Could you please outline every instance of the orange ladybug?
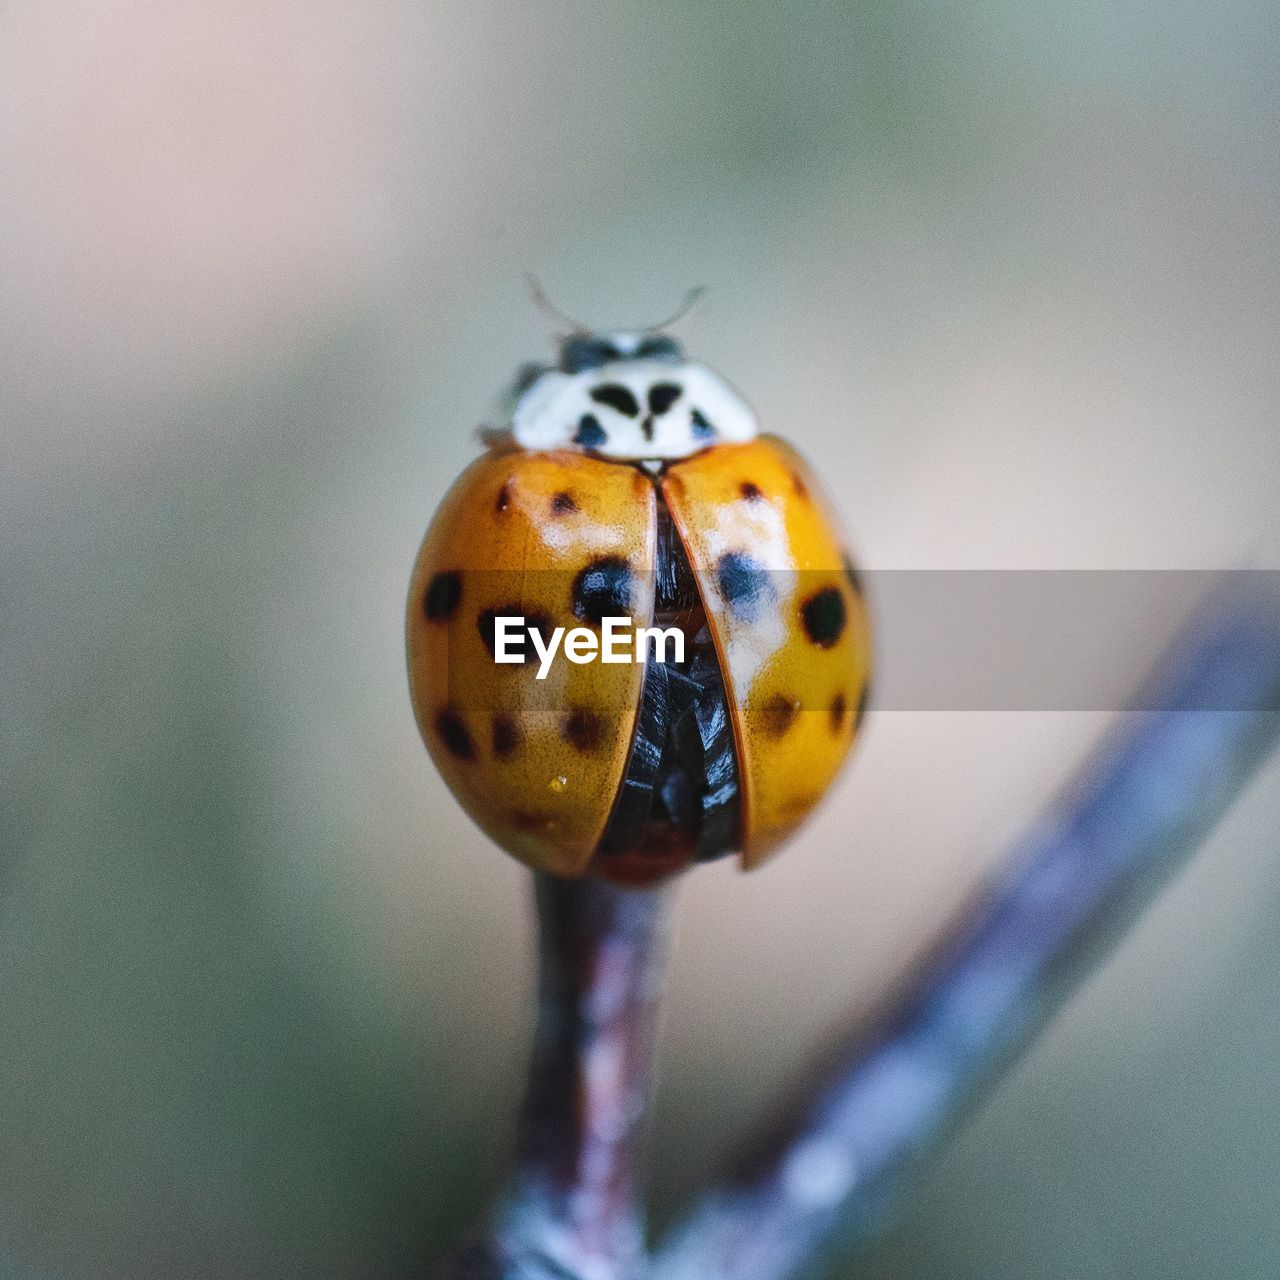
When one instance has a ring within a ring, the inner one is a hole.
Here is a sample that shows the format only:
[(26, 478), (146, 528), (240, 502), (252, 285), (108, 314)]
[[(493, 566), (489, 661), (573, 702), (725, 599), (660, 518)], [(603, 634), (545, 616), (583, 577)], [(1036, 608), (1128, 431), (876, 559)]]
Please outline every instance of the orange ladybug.
[(572, 334), (561, 343), (557, 366), (531, 366), (518, 379), (512, 423), (455, 482), (430, 525), (413, 571), (407, 610), (408, 676), (417, 723), (435, 764), (468, 813), (497, 844), (535, 868), (562, 875), (590, 874), (629, 884), (649, 884), (691, 864), (738, 852), (746, 869), (757, 865), (797, 828), (830, 786), (860, 729), (867, 698), (871, 646), (863, 594), (829, 503), (803, 460), (782, 439), (759, 435), (752, 410), (720, 376), (687, 359), (670, 335), (646, 333)]

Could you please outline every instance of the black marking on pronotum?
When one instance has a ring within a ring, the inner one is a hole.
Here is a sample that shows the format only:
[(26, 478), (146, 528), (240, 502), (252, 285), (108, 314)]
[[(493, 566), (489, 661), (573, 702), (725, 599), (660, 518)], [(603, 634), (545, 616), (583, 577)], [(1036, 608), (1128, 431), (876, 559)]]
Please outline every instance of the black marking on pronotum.
[(847, 553), (843, 558), (843, 566), (846, 577), (855, 595), (861, 597), (863, 593), (863, 585), (860, 573), (853, 564)]
[(577, 574), (572, 585), (572, 608), (578, 618), (599, 628), (605, 617), (629, 616), (632, 612), (633, 582), (634, 576), (627, 560), (616, 556), (608, 556), (595, 559)]
[(762, 490), (754, 482), (748, 481), (743, 481), (739, 487), (740, 494), (743, 499), (754, 502), (760, 500), (763, 496)]
[(835, 587), (826, 587), (817, 592), (802, 603), (800, 612), (804, 629), (811, 642), (821, 648), (828, 649), (837, 643), (846, 626), (846, 606), (841, 592)]
[(640, 407), (633, 393), (624, 385), (617, 383), (606, 383), (591, 389), (590, 394), (591, 399), (599, 404), (605, 405), (628, 417), (637, 417), (640, 412)]
[(578, 510), (578, 505), (572, 494), (566, 490), (555, 493), (551, 501), (551, 510), (554, 515), (561, 516), (571, 514)]
[(715, 436), (715, 430), (712, 424), (699, 409), (693, 408), (691, 414), (692, 432), (695, 438), (706, 439)]
[(775, 596), (774, 587), (764, 566), (747, 552), (734, 552), (725, 553), (716, 564), (716, 578), (720, 593), (731, 613), (744, 622), (755, 622), (764, 607), (772, 602)]
[(494, 506), (496, 511), (500, 513), (506, 511), (509, 505), (510, 499), (510, 493), (508, 484), (503, 484), (497, 493)]
[[(525, 667), (536, 666), (536, 652), (528, 635), (529, 630), (536, 628), (544, 639), (549, 638), (555, 628), (552, 620), (543, 613), (530, 613), (518, 602), (483, 610), (477, 617), (477, 630), (491, 657), (496, 661), (496, 618), (501, 617), (524, 617), (524, 637), (522, 646), (509, 639), (506, 650), (510, 653), (523, 653)], [(515, 634), (515, 628), (507, 628), (508, 638)]]
[(800, 709), (800, 705), (797, 699), (781, 694), (774, 694), (760, 707), (759, 723), (762, 730), (767, 736), (776, 739), (785, 735), (795, 721)]
[(594, 414), (587, 413), (580, 419), (574, 436), (574, 443), (588, 447), (595, 447), (604, 443), (607, 438), (607, 434)]
[(653, 385), (649, 390), (647, 398), (649, 412), (654, 415), (661, 415), (667, 412), (682, 393), (681, 385), (666, 382)]
[(475, 758), (475, 745), (465, 724), (459, 715), (452, 708), (441, 708), (436, 715), (434, 725), (437, 734), (446, 749), (458, 759), (469, 761)]
[(585, 707), (575, 707), (570, 710), (561, 723), (561, 733), (565, 740), (577, 751), (584, 754), (596, 751), (605, 740), (605, 723), (599, 715)]
[(523, 738), (518, 724), (509, 716), (500, 712), (493, 717), (491, 729), (492, 733), (492, 749), (495, 757), (501, 759), (509, 758), (518, 748)]
[(435, 574), (431, 579), (424, 597), (424, 611), (427, 619), (433, 622), (447, 622), (457, 610), (462, 594), (462, 584), (460, 572), (454, 571), (445, 571)]

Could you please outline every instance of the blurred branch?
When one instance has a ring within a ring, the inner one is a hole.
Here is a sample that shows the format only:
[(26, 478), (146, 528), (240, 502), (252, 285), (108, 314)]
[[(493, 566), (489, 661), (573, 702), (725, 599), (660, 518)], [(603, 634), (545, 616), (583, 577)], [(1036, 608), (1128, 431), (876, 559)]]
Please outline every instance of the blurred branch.
[(656, 1023), (660, 1003), (674, 890), (627, 890), (599, 881), (563, 881), (539, 874), (535, 883), (540, 955), (539, 1010), (527, 1092), (519, 1124), (515, 1171), (487, 1235), (460, 1258), (454, 1274), (467, 1280), (625, 1280), (642, 1275), (645, 1265), (643, 1216), (638, 1202), (652, 1082)]
[(860, 1025), (729, 1181), (700, 1200), (651, 1260), (645, 1256), (638, 1188), (672, 891), (625, 890), (597, 882), (536, 879), (541, 965), (538, 1024), (512, 1182), (485, 1236), (461, 1257), (453, 1274), (468, 1280), (788, 1280), (836, 1245), (862, 1243), (874, 1233), (922, 1163), (983, 1090), (1028, 1044), (1124, 925), (1198, 844), (1274, 745), (1280, 726), (1280, 607), (1239, 592), (1218, 599), (1162, 658), (1146, 687), (1100, 746), (1076, 781), (1015, 849), (1006, 864), (875, 1016)]
[(1199, 843), (1270, 750), (1280, 728), (1280, 629), (1275, 602), (1236, 595), (1219, 599), (1165, 656), (1135, 705), (1152, 709), (1122, 717), (1077, 780), (1017, 847), (984, 894), (957, 918), (940, 945), (818, 1075), (818, 1080), (725, 1186), (703, 1197), (660, 1249), (650, 1273), (652, 1280), (785, 1280), (837, 1245), (852, 1246), (869, 1238), (925, 1158), (997, 1074), (1024, 1048), (1130, 918)]

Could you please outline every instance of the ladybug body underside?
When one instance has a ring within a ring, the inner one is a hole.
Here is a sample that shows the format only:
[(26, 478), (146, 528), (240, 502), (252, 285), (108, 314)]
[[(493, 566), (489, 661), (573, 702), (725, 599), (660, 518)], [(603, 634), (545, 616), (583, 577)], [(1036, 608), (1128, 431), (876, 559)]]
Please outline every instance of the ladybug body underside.
[(678, 627), (684, 637), (683, 662), (646, 662), (640, 702), (625, 774), (594, 862), (610, 878), (645, 881), (697, 861), (709, 861), (740, 848), (741, 839), (741, 786), (727, 694), (706, 613), (691, 567), (660, 491), (657, 495), (657, 528), (653, 622), (661, 628)]

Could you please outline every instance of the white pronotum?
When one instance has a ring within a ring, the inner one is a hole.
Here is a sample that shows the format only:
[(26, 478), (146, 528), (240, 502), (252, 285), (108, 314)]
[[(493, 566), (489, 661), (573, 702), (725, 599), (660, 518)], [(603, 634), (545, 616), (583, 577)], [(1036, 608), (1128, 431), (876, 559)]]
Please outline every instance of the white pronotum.
[(719, 442), (742, 442), (754, 438), (759, 430), (753, 410), (725, 380), (702, 364), (686, 361), (670, 338), (631, 334), (570, 337), (562, 347), (560, 368), (541, 371), (519, 397), (514, 410), (512, 428), (517, 443), (528, 449), (547, 450), (578, 446), (605, 457), (636, 461), (681, 459)]

